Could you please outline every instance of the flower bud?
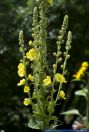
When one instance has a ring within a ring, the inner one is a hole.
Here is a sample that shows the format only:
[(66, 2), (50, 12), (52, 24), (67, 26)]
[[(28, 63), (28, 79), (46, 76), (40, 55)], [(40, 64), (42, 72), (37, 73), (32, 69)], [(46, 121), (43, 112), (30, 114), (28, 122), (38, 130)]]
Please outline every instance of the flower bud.
[(59, 64), (62, 60), (62, 58), (59, 58), (58, 61)]
[(62, 36), (58, 36), (58, 39), (61, 40), (62, 38)]
[(70, 55), (67, 55), (67, 59), (70, 58)]
[(60, 56), (62, 53), (60, 50), (57, 55)]
[(63, 65), (61, 65), (62, 70), (63, 69)]
[(56, 64), (53, 64), (53, 69), (56, 69)]
[(58, 55), (54, 52), (53, 55), (54, 56)]
[(68, 55), (65, 53), (67, 52), (62, 53), (64, 54), (64, 56)]
[(66, 46), (66, 50), (69, 50), (69, 46)]

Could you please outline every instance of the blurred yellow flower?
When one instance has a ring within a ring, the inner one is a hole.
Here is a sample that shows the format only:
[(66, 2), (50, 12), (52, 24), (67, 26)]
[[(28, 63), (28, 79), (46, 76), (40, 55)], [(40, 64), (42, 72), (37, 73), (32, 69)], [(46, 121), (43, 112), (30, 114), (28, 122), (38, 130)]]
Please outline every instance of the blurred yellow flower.
[(25, 86), (24, 89), (24, 93), (29, 93), (30, 89), (30, 87), (29, 86)]
[(30, 74), (29, 73), (28, 78), (29, 80), (33, 82), (34, 77)]
[(51, 85), (52, 84), (51, 79), (51, 77), (50, 76), (46, 76), (46, 77), (43, 81), (43, 85), (46, 86)]
[(58, 81), (60, 83), (66, 83), (65, 77), (61, 74), (60, 73), (56, 73), (55, 77), (56, 81)]
[(60, 90), (62, 91), (59, 91), (59, 98), (66, 99), (64, 91)]
[(83, 62), (82, 65), (82, 67), (88, 67), (89, 66), (88, 62)]
[(25, 75), (25, 67), (23, 63), (19, 63), (18, 68), (18, 74), (21, 78), (22, 77)]
[(20, 80), (20, 82), (16, 85), (19, 86), (26, 84), (25, 83), (25, 79), (24, 79)]
[(52, 5), (53, 4), (53, 0), (47, 0), (50, 5)]
[(31, 100), (29, 98), (25, 98), (23, 102), (24, 105), (27, 106), (31, 104)]
[(80, 80), (83, 75), (84, 77), (84, 74), (87, 69), (89, 65), (88, 62), (83, 62), (79, 70), (76, 74), (72, 75), (78, 80)]
[(26, 54), (26, 56), (29, 60), (30, 58), (30, 61), (34, 61), (32, 60), (36, 59), (36, 50), (34, 48), (30, 49)]
[(33, 43), (30, 39), (29, 44), (29, 45), (33, 45), (31, 44)]

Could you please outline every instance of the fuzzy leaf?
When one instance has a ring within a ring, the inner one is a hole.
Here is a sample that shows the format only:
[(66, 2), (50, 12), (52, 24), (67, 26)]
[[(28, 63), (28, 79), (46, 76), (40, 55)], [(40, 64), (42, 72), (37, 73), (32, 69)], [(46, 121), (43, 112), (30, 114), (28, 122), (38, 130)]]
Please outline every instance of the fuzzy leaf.
[(32, 128), (33, 129), (40, 129), (41, 123), (40, 121), (36, 121), (35, 119), (31, 117), (28, 123), (28, 127)]
[(76, 115), (80, 115), (79, 111), (76, 109), (72, 109), (74, 110), (70, 110), (60, 113), (64, 115), (70, 114), (69, 115), (75, 114)]
[(82, 96), (84, 96), (86, 99), (87, 95), (88, 89), (84, 88), (81, 90), (79, 90), (75, 91), (75, 95)]
[(62, 122), (60, 122), (57, 120), (53, 122), (50, 126), (51, 129), (55, 129), (57, 126), (62, 125)]

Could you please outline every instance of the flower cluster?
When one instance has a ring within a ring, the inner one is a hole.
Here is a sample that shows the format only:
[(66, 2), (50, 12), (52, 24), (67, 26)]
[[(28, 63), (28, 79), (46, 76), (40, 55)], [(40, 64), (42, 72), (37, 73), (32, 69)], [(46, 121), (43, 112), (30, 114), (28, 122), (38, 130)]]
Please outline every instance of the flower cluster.
[(78, 80), (82, 79), (80, 78), (83, 77), (86, 71), (87, 70), (89, 65), (88, 62), (83, 62), (78, 72), (74, 75), (73, 76)]
[(60, 90), (62, 91), (59, 91), (59, 97), (65, 99), (66, 99), (64, 91)]
[(55, 78), (59, 83), (66, 83), (68, 81), (66, 81), (64, 76), (59, 73), (56, 73)]
[[(72, 34), (70, 30), (67, 34), (68, 21), (68, 17), (67, 14), (64, 18), (62, 26), (60, 31), (59, 32), (57, 43), (57, 50), (54, 54), (53, 52), (53, 57), (55, 57), (55, 64), (53, 64), (52, 75), (47, 74), (48, 63), (46, 57), (47, 59), (47, 40), (46, 42), (47, 34), (46, 30), (47, 26), (46, 14), (49, 6), (52, 6), (53, 2), (53, 0), (39, 0), (38, 2), (39, 8), (35, 7), (33, 13), (33, 22), (32, 26), (33, 26), (32, 30), (33, 34), (32, 32), (33, 41), (30, 40), (28, 43), (29, 45), (29, 50), (28, 50), (24, 47), (23, 32), (21, 31), (19, 35), (19, 41), (20, 51), (22, 55), (22, 57), (18, 66), (18, 74), (21, 79), (19, 83), (16, 85), (20, 86), (24, 85), (24, 93), (28, 95), (28, 96), (29, 97), (24, 99), (23, 104), (26, 106), (31, 105), (32, 107), (32, 114), (30, 118), (29, 119), (29, 125), (31, 128), (34, 127), (32, 121), (35, 119), (36, 124), (37, 128), (42, 129), (42, 130), (47, 127), (48, 129), (50, 126), (50, 121), (55, 118), (52, 124), (51, 125), (53, 128), (55, 125), (55, 120), (56, 120), (57, 123), (57, 117), (53, 115), (57, 101), (61, 99), (66, 99), (65, 94), (62, 88), (63, 84), (67, 82), (65, 77), (67, 61), (70, 56), (69, 51), (71, 47)], [(61, 49), (62, 45), (65, 41), (66, 33), (67, 35), (67, 40), (65, 46), (65, 51), (61, 53)], [(59, 63), (60, 65), (61, 70), (59, 72)], [(56, 88), (56, 83), (58, 83), (58, 88)], [(30, 71), (29, 69), (30, 66)], [(39, 121), (40, 123), (37, 122)]]
[(23, 102), (24, 105), (27, 106), (31, 104), (31, 100), (29, 98), (25, 98)]
[(47, 86), (52, 84), (51, 77), (50, 76), (46, 76), (46, 77), (43, 81), (44, 86)]
[(30, 61), (34, 61), (32, 60), (36, 59), (36, 52), (34, 48), (30, 49), (26, 54), (26, 56), (29, 60), (30, 58)]
[(24, 79), (20, 80), (20, 82), (16, 85), (20, 86), (25, 84), (25, 79)]
[(18, 66), (18, 75), (21, 77), (25, 76), (25, 67), (23, 63), (20, 63)]

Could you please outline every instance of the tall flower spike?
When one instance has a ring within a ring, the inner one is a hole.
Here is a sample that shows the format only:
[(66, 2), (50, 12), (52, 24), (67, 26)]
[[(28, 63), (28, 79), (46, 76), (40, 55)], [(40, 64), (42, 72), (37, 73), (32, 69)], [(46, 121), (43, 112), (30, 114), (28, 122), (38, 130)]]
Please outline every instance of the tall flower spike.
[(58, 40), (57, 43), (57, 47), (56, 60), (56, 68), (54, 72), (56, 72), (57, 67), (58, 63), (60, 63), (62, 60), (62, 58), (60, 62), (61, 51), (61, 46), (64, 41), (64, 36), (66, 32), (68, 25), (68, 18), (67, 14), (64, 18), (62, 26), (60, 31), (59, 32)]
[(32, 35), (34, 39), (33, 46), (36, 48), (38, 44), (39, 36), (39, 31), (38, 18), (38, 11), (36, 6), (33, 11), (33, 25), (32, 23), (33, 29), (32, 27), (33, 34)]
[[(67, 61), (70, 56), (68, 52), (69, 52), (70, 47), (71, 48), (72, 34), (70, 30), (68, 33), (66, 45), (66, 51), (64, 56), (65, 58), (63, 64), (64, 65), (61, 65), (62, 70), (63, 69), (62, 75), (64, 76), (66, 73), (66, 69)], [(67, 28), (68, 22), (68, 17), (67, 14), (64, 18), (62, 29), (64, 30), (59, 31), (62, 33), (60, 34), (65, 34), (62, 32), (66, 32), (66, 30), (65, 29)], [(60, 83), (58, 90), (59, 93), (62, 88), (62, 83)], [(59, 98), (58, 97), (58, 93), (56, 97), (56, 103)], [(63, 28), (63, 27), (67, 27), (64, 29)]]
[(23, 37), (23, 31), (21, 30), (19, 34), (19, 41), (20, 51), (23, 55), (24, 42)]
[(61, 29), (59, 32), (59, 34), (57, 44), (60, 45), (63, 43), (63, 39), (67, 29), (68, 25), (68, 17), (69, 16), (65, 15)]
[(67, 60), (69, 59), (70, 55), (69, 56), (69, 51), (71, 47), (72, 38), (72, 34), (70, 30), (68, 33), (66, 45), (66, 50), (65, 55), (64, 53), (65, 58), (64, 62), (62, 66), (63, 71), (63, 75), (67, 74), (66, 73), (66, 68)]
[(23, 77), (24, 76), (25, 83), (28, 87), (28, 81), (26, 69), (26, 62), (25, 51), (24, 42), (23, 35), (23, 31), (21, 30), (19, 34), (19, 43), (20, 51), (22, 55), (21, 63), (19, 64), (18, 69), (18, 73), (20, 77)]

